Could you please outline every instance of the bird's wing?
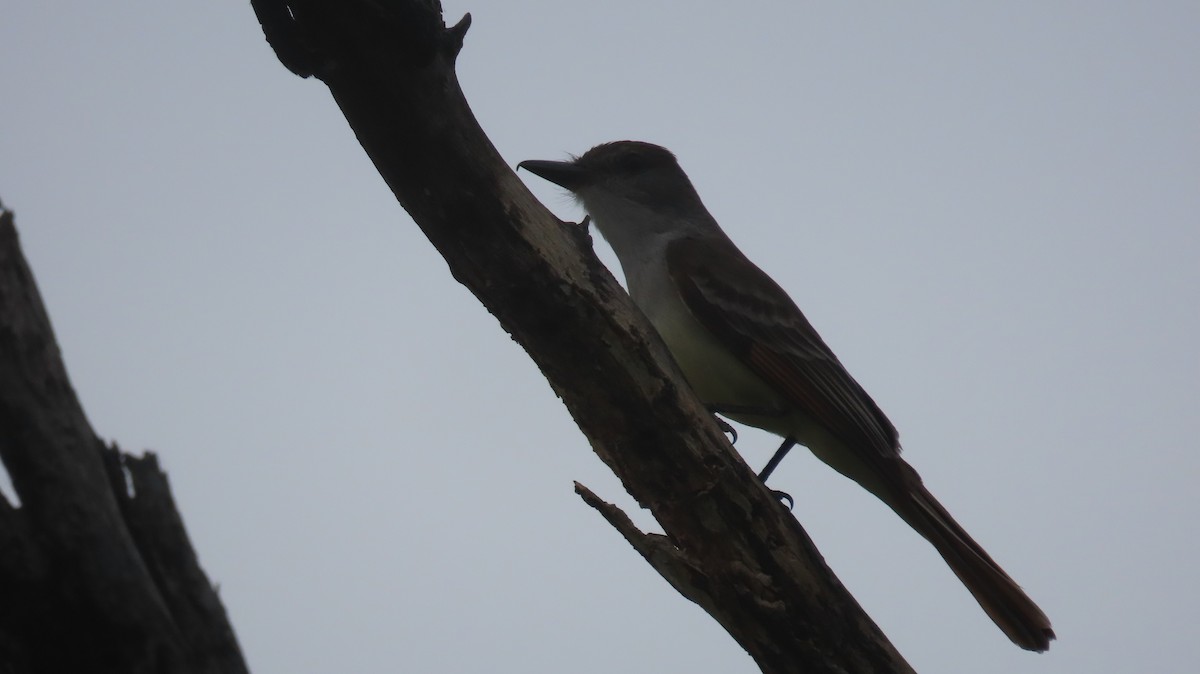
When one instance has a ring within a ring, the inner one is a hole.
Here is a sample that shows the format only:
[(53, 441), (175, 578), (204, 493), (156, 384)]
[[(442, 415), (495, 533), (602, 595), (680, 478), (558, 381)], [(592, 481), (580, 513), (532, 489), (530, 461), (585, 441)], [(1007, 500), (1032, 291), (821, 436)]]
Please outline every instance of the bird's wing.
[(725, 239), (687, 238), (670, 243), (666, 253), (668, 269), (688, 308), (703, 326), (732, 350), (736, 356), (799, 409), (872, 464), (871, 457), (897, 457), (900, 451), (897, 431), (877, 405), (845, 369), (789, 296), (770, 278)]

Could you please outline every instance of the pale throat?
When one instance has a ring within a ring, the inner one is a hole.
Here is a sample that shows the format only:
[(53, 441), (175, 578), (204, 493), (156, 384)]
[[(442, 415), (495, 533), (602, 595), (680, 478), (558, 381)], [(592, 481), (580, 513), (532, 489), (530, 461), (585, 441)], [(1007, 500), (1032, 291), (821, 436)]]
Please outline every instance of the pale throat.
[[(711, 220), (706, 214), (694, 219), (664, 214), (630, 200), (587, 194), (581, 201), (601, 234), (614, 250), (620, 262), (632, 300), (651, 322), (664, 341), (691, 385), (706, 403), (727, 404), (774, 409), (783, 405), (776, 393), (734, 356), (698, 322), (684, 303), (668, 270), (666, 252), (670, 243), (682, 237), (712, 234)], [(752, 419), (745, 422), (775, 432), (782, 432), (770, 426), (774, 423), (788, 424), (788, 419)]]
[(638, 273), (636, 268), (653, 260), (656, 265), (661, 264), (665, 247), (669, 242), (687, 235), (701, 232), (708, 219), (703, 213), (694, 218), (682, 216), (677, 212), (656, 209), (639, 201), (627, 198), (610, 190), (593, 189), (577, 195), (579, 201), (591, 218), (592, 223), (613, 249), (619, 259), (628, 279)]

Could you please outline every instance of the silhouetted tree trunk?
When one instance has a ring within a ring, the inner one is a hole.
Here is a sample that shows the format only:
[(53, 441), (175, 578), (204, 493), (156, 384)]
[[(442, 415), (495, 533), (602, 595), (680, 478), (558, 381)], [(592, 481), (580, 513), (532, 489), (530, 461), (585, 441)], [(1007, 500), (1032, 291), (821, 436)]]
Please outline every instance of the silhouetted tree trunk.
[(909, 672), (910, 668), (831, 573), (799, 525), (744, 464), (679, 375), (656, 334), (593, 253), (585, 230), (559, 221), (531, 196), (490, 142), (472, 115), (456, 78), (454, 63), (469, 25), (469, 15), (450, 29), (442, 21), (440, 4), (432, 0), (252, 0), (265, 34), (284, 65), (299, 76), (316, 76), (328, 86), (363, 147), (399, 201), (446, 260), (454, 277), (469, 288), (534, 360), (603, 461), (610, 466), (637, 501), (653, 513), (667, 535), (641, 533), (623, 513), (580, 486), (576, 487), (679, 592), (705, 609), (749, 652), (764, 672)]
[(93, 432), (70, 383), (42, 301), (19, 245), (12, 212), (0, 209), (0, 454), (21, 503), (12, 504), (0, 494), (0, 670), (3, 674), (118, 673), (126, 674), (235, 673), (247, 671), (237, 643), (217, 594), (199, 566), (163, 475), (153, 454), (138, 459), (106, 445)]
[[(705, 609), (748, 651), (764, 672), (907, 672), (912, 671), (832, 574), (802, 529), (742, 462), (677, 372), (659, 339), (592, 252), (586, 231), (558, 221), (533, 198), (487, 140), (462, 96), (453, 65), (470, 21), (446, 29), (438, 3), (426, 0), (253, 0), (265, 33), (284, 65), (301, 76), (316, 75), (327, 84), (361, 142), (400, 202), (446, 259), (455, 278), (468, 287), (530, 355), (564, 402), (597, 453), (664, 528), (665, 535), (643, 533), (619, 510), (577, 484), (577, 490), (682, 594)], [(20, 252), (11, 213), (0, 211), (0, 453), (21, 503), (0, 499), (0, 667), (2, 672), (245, 672), (245, 666), (221, 604), (198, 564), (155, 457), (132, 458), (96, 438), (72, 389), (31, 273)]]

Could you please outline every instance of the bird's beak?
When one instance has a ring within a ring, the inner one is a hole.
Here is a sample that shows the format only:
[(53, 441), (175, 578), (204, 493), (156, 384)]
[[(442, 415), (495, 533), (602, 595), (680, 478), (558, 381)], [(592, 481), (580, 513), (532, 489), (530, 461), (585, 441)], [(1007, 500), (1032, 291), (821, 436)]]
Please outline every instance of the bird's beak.
[(532, 173), (566, 189), (574, 191), (582, 187), (588, 182), (590, 175), (588, 171), (571, 162), (540, 160), (527, 160), (519, 163), (517, 169), (523, 168)]

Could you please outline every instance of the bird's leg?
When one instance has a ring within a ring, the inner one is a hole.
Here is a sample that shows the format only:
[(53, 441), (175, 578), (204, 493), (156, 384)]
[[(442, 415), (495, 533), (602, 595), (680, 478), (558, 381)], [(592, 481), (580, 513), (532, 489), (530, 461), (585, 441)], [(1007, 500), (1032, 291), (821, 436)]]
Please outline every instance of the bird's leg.
[(786, 438), (773, 455), (759, 475), (760, 480), (765, 483), (768, 478), (782, 461), (787, 454), (798, 442), (791, 436)]
[[(787, 415), (787, 410), (780, 408), (763, 407), (748, 405), (716, 404), (708, 404), (708, 410), (715, 415), (720, 414), (727, 416), (733, 414), (775, 417)], [(768, 462), (766, 466), (759, 474), (759, 479), (765, 484), (767, 479), (796, 443), (795, 439), (789, 436), (783, 442)], [(731, 434), (731, 444), (736, 444), (737, 432), (730, 424), (719, 417), (714, 419), (722, 431)], [(794, 499), (785, 492), (777, 490), (770, 490), (779, 499), (786, 502), (790, 511), (794, 505)]]
[[(789, 435), (783, 442), (773, 455), (759, 475), (759, 479), (765, 484), (768, 478), (791, 449), (797, 444), (795, 439)], [(786, 501), (789, 511), (794, 507), (794, 500), (788, 493), (777, 490), (771, 490), (774, 495), (782, 501)]]

